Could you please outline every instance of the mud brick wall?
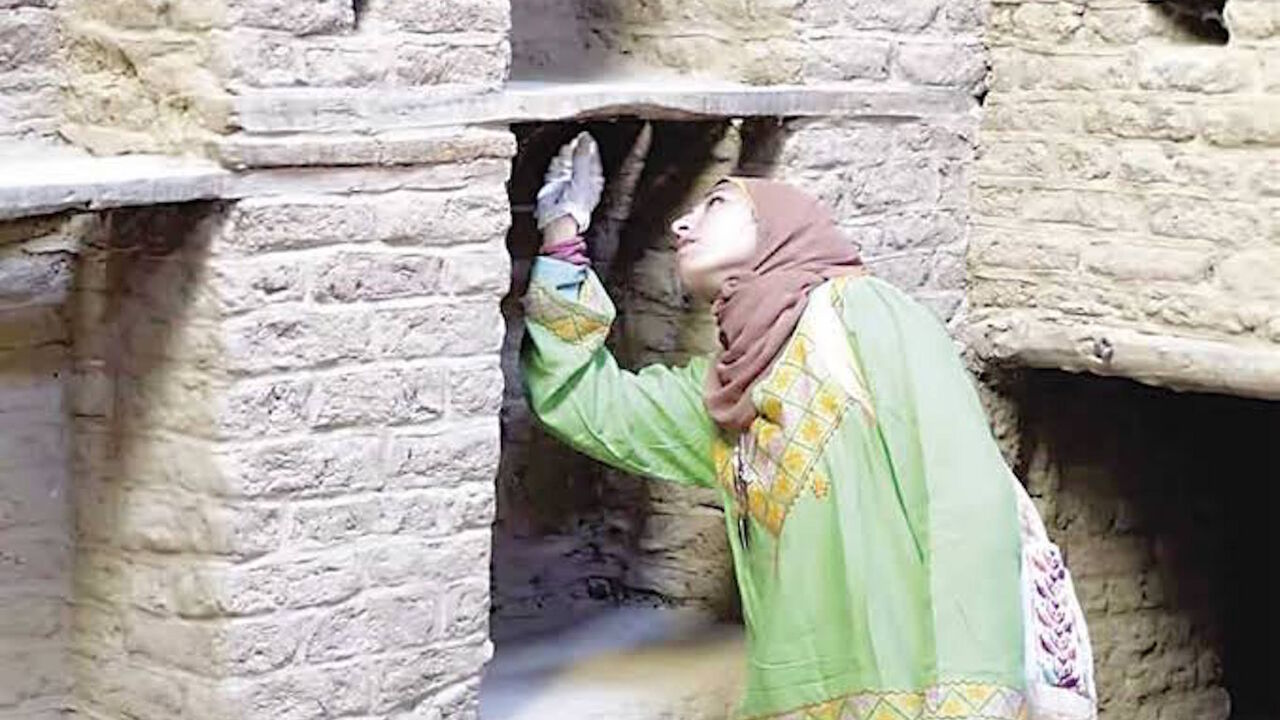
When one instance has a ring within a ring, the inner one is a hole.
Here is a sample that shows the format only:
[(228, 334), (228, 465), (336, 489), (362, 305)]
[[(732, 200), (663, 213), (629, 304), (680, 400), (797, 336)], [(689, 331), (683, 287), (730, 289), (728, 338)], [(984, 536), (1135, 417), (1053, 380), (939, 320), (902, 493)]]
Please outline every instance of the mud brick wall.
[(1040, 371), (1029, 375), (1019, 396), (1024, 454), (1021, 472), (1042, 508), (1051, 533), (1064, 550), (1090, 623), (1104, 719), (1216, 720), (1275, 716), (1277, 706), (1268, 658), (1280, 633), (1265, 588), (1265, 576), (1277, 544), (1266, 517), (1274, 495), (1275, 449), (1269, 441), (1280, 422), (1280, 412), (1273, 403), (1207, 395), (1185, 395), (1118, 380)]
[(512, 0), (514, 78), (549, 76), (622, 76), (642, 69), (767, 84), (824, 81), (869, 81), (961, 87), (979, 84), (985, 71), (980, 36), (984, 8), (978, 0), (909, 0), (894, 3), (769, 0), (742, 3), (717, 0), (631, 2), (627, 0)]
[[(1025, 322), (1033, 345), (1058, 328), (1090, 325), (1138, 337), (1154, 356), (1178, 341), (1179, 348), (1276, 350), (1280, 339), (1280, 68), (1280, 5), (1270, 0), (1230, 0), (1224, 9), (1231, 38), (1222, 45), (1193, 36), (1158, 4), (1119, 2), (1086, 3), (1002, 0), (993, 4), (988, 33), (994, 77), (984, 110), (974, 207), (970, 300), (976, 321)], [(1213, 378), (1218, 358), (1189, 359), (1183, 374)]]
[(444, 93), (493, 89), (506, 79), (509, 61), (507, 0), (467, 0), (463, 2), (368, 0), (325, 0), (296, 3), (273, 0), (184, 0), (162, 3), (139, 3), (122, 0), (67, 0), (61, 11), (68, 91), (64, 131), (73, 141), (102, 153), (145, 151), (207, 153), (218, 136), (239, 130), (238, 103), (268, 95), (280, 101), (279, 113), (311, 96), (354, 90), (430, 89)]

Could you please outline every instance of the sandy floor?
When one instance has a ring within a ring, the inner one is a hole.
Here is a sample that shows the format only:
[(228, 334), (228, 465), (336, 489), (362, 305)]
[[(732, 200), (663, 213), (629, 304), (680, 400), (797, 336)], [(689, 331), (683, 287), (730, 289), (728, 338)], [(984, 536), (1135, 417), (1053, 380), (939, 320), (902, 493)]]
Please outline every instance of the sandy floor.
[(704, 617), (673, 610), (650, 608), (617, 609), (585, 619), (573, 629), (553, 634), (527, 637), (498, 646), (481, 688), (481, 718), (487, 720), (724, 720), (739, 692), (744, 652), (741, 627), (709, 623)]

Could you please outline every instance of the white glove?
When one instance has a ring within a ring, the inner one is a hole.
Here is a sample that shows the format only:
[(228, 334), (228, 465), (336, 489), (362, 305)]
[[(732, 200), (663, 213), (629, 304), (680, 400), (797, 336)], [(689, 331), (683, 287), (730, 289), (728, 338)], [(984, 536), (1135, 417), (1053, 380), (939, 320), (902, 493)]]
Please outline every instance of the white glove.
[(600, 199), (604, 184), (603, 170), (597, 145), (591, 135), (584, 131), (563, 147), (548, 167), (543, 186), (537, 195), (535, 218), (540, 230), (553, 221), (565, 215), (571, 216), (577, 224), (579, 233), (585, 232), (589, 225), (591, 215)]

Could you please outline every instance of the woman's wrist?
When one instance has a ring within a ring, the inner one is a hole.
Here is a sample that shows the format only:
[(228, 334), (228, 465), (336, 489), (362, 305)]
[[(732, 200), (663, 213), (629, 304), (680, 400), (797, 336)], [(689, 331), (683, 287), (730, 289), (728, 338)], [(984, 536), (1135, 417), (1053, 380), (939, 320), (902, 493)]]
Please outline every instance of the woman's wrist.
[(542, 248), (544, 249), (564, 243), (578, 237), (580, 229), (571, 215), (563, 215), (547, 224), (542, 230), (543, 241)]

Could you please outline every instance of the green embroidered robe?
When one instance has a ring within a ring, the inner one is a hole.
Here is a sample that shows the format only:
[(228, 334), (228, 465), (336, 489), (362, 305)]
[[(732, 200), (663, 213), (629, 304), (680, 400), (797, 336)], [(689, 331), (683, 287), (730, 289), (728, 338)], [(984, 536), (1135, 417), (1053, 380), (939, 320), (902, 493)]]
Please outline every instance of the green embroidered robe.
[[(761, 417), (740, 437), (724, 436), (706, 413), (701, 394), (708, 361), (700, 358), (679, 369), (652, 365), (635, 373), (620, 369), (603, 343), (615, 311), (594, 273), (562, 285), (539, 278), (538, 268), (526, 299), (528, 340), (523, 356), (524, 377), (533, 410), (550, 432), (588, 456), (639, 475), (720, 488), (747, 629), (747, 686), (737, 717), (839, 720), (941, 718), (1009, 720), (1025, 717), (1018, 529), (1012, 484), (969, 378), (947, 334), (930, 312), (878, 278), (853, 277), (831, 281), (815, 291), (791, 341), (752, 392)], [(742, 468), (748, 492), (735, 491), (735, 470)], [(745, 546), (737, 522), (744, 514), (750, 526)]]

